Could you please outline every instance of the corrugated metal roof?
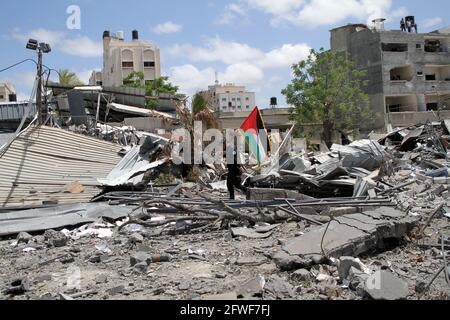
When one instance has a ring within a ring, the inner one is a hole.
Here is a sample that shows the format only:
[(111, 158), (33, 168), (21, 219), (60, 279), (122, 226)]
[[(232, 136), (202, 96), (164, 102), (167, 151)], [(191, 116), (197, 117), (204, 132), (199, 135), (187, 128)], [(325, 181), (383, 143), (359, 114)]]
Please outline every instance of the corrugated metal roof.
[[(46, 201), (56, 201), (60, 204), (78, 203), (88, 201), (99, 192), (97, 179), (106, 177), (121, 159), (118, 153), (122, 147), (112, 143), (54, 128), (46, 127), (31, 127), (24, 132), (13, 142), (0, 161), (0, 208), (10, 207), (39, 205)], [(74, 181), (78, 181), (85, 187), (85, 191), (80, 194), (65, 193), (65, 185)]]

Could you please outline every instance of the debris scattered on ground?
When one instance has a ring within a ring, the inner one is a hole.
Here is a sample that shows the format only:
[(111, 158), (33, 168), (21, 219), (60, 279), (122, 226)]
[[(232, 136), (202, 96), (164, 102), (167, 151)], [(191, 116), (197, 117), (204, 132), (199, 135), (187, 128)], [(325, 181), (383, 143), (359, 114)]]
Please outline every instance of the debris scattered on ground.
[[(66, 157), (73, 141), (81, 143), (83, 151), (70, 157), (70, 167), (61, 166), (45, 174), (49, 184), (33, 187), (34, 182), (26, 180), (29, 168), (22, 174), (10, 202), (3, 196), (0, 211), (0, 277), (3, 281), (0, 299), (230, 299), (317, 299), (322, 300), (347, 299), (437, 299), (450, 297), (449, 270), (450, 233), (448, 228), (450, 212), (450, 167), (448, 147), (450, 133), (447, 121), (394, 130), (377, 141), (367, 140), (355, 141), (348, 146), (335, 145), (327, 152), (308, 153), (304, 151), (282, 154), (279, 161), (263, 163), (259, 169), (248, 167), (243, 184), (247, 192), (238, 191), (236, 200), (228, 200), (225, 165), (175, 165), (169, 151), (176, 146), (170, 139), (153, 134), (140, 135), (139, 144), (120, 146), (73, 133), (67, 134), (67, 146), (62, 147), (60, 139), (54, 156)], [(12, 157), (25, 145), (27, 136), (50, 153), (47, 142), (42, 142), (36, 132), (31, 130), (13, 143), (0, 162)], [(41, 129), (42, 136), (55, 137), (59, 129)], [(81, 166), (70, 171), (78, 156)], [(65, 169), (74, 174), (57, 178)], [(87, 174), (85, 165), (89, 161), (93, 170)], [(133, 130), (123, 129), (122, 133), (135, 135)], [(127, 134), (119, 139), (132, 141)], [(19, 169), (11, 165), (7, 172)], [(1, 180), (6, 184), (11, 188), (11, 181)]]

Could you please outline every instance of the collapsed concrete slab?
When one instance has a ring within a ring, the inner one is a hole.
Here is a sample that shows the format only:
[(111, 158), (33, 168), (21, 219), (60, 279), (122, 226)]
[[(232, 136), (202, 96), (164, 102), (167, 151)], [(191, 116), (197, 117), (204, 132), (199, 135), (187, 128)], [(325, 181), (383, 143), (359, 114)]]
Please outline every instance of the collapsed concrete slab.
[[(279, 252), (274, 255), (273, 258), (278, 267), (284, 270), (291, 270), (301, 268), (309, 267), (320, 262), (325, 256), (336, 258), (343, 256), (357, 256), (367, 252), (373, 249), (382, 249), (386, 239), (400, 239), (417, 224), (419, 218), (411, 217), (400, 211), (386, 207), (382, 207), (376, 210), (363, 213), (345, 215), (334, 219), (329, 225), (327, 230), (327, 225), (316, 227), (307, 232), (301, 236), (288, 241)], [(321, 245), (323, 238), (323, 252)]]

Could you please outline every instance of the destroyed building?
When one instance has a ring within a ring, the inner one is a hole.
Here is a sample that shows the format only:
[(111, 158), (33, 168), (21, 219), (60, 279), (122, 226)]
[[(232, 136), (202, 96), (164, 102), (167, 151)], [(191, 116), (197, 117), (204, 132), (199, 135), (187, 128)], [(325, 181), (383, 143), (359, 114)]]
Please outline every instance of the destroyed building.
[(331, 50), (344, 53), (346, 57), (353, 61), (358, 69), (367, 70), (369, 83), (367, 89), (371, 107), (377, 114), (374, 129), (385, 129), (389, 124), (393, 127), (413, 125), (431, 120), (438, 120), (434, 112), (442, 108), (441, 114), (444, 118), (450, 116), (450, 112), (448, 107), (450, 95), (450, 35), (446, 29), (439, 30), (428, 33), (410, 33), (399, 30), (385, 30), (383, 24), (378, 24), (373, 28), (363, 24), (350, 24), (331, 30)]

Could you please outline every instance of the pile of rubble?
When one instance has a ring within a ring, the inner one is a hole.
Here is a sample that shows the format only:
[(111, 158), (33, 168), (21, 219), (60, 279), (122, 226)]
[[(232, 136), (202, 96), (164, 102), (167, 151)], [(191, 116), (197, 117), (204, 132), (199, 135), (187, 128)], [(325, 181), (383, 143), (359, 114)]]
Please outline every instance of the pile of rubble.
[(243, 183), (248, 192), (233, 200), (227, 200), (225, 165), (184, 166), (174, 164), (169, 153), (175, 146), (171, 140), (152, 134), (143, 134), (139, 145), (125, 147), (117, 153), (123, 155), (107, 175), (97, 178), (98, 194), (87, 203), (70, 202), (71, 193), (62, 193), (67, 201), (22, 207), (3, 205), (0, 222), (0, 279), (0, 297), (6, 299), (274, 299), (434, 299), (450, 297), (450, 269), (446, 258), (450, 245), (449, 220), (450, 216), (448, 147), (449, 131), (446, 122), (396, 130), (375, 140), (356, 141), (347, 146), (335, 145), (327, 153), (285, 153), (277, 161), (271, 160), (259, 170), (249, 167)]

